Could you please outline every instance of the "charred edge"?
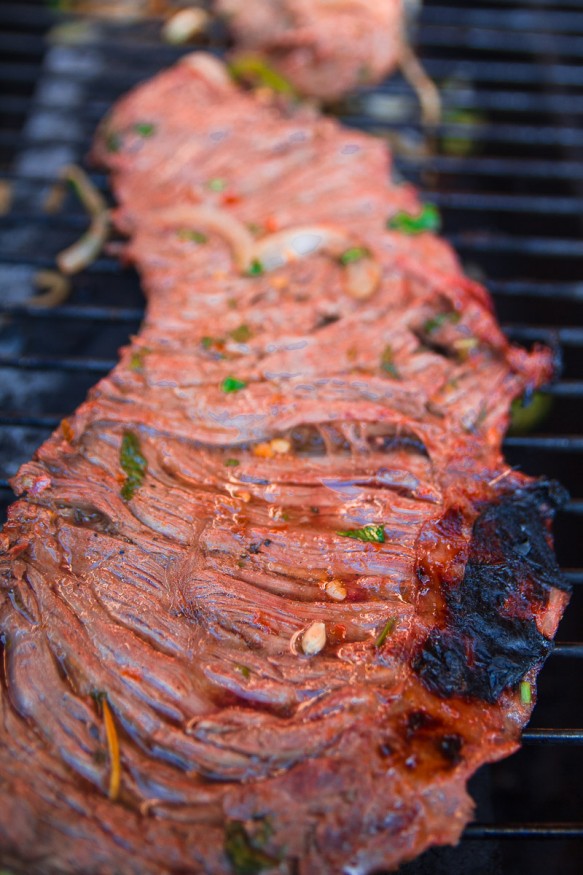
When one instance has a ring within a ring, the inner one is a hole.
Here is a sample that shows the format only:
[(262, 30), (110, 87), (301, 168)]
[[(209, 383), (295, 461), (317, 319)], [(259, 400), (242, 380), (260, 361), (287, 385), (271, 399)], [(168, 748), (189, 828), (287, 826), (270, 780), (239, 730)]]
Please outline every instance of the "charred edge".
[(448, 616), (445, 628), (432, 630), (414, 664), (414, 669), (431, 691), (446, 697), (454, 695), (477, 698), (494, 704), (504, 689), (518, 683), (530, 668), (543, 662), (553, 644), (538, 631), (534, 618), (516, 617), (504, 608), (515, 598), (533, 604), (546, 604), (550, 588), (554, 587), (568, 591), (570, 586), (563, 579), (549, 540), (548, 528), (555, 511), (568, 498), (564, 489), (557, 483), (540, 481), (531, 487), (519, 490), (486, 507), (474, 524), (469, 557), (462, 583), (444, 588), (444, 597)]

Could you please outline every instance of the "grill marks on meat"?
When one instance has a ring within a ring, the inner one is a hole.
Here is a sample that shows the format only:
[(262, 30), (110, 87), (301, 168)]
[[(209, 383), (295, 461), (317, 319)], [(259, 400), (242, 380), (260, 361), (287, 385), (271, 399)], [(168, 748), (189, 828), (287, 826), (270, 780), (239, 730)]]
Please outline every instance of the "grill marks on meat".
[[(413, 189), (389, 183), (383, 144), (300, 110), (294, 113), (235, 90), (212, 60), (189, 59), (136, 90), (116, 107), (97, 145), (97, 154), (113, 171), (118, 226), (130, 235), (127, 254), (139, 267), (149, 304), (144, 325), (118, 365), (15, 478), (17, 501), (2, 536), (0, 623), (6, 668), (0, 689), (0, 848), (6, 862), (27, 873), (237, 872), (237, 853), (282, 873), (366, 873), (407, 860), (433, 843), (455, 842), (472, 813), (465, 782), (478, 765), (513, 752), (531, 706), (521, 702), (515, 680), (533, 678), (566, 603), (547, 538), (552, 493), (506, 467), (500, 451), (511, 399), (551, 376), (550, 354), (510, 348), (495, 323), (486, 292), (464, 277), (449, 246), (428, 233), (411, 238), (386, 230), (385, 219), (397, 210), (419, 208)], [(213, 230), (202, 243), (159, 216), (176, 205), (212, 205), (261, 236), (274, 230), (321, 223), (358, 236), (382, 268), (381, 287), (366, 303), (346, 295), (341, 264), (322, 253), (291, 262), (270, 274), (242, 276), (225, 237)], [(106, 693), (121, 742), (122, 787), (118, 803), (107, 800), (109, 766), (104, 726), (93, 699)], [(148, 469), (133, 498), (123, 501), (120, 450), (125, 432), (136, 435)], [(487, 686), (499, 624), (508, 625), (514, 668)], [(461, 642), (483, 646), (491, 649), (473, 673), (454, 671)], [(311, 657), (293, 644), (314, 623), (325, 623), (326, 643)], [(340, 535), (367, 526), (382, 527), (383, 543)], [(420, 328), (453, 353), (445, 356), (421, 343)], [(438, 314), (452, 310), (460, 317), (427, 325)], [(136, 125), (152, 125), (152, 136), (136, 137)], [(227, 377), (247, 384), (225, 393)]]
[(328, 100), (338, 98), (360, 85), (378, 82), (397, 65), (401, 48), (404, 12), (401, 0), (320, 0), (316, 3), (311, 0), (216, 0), (215, 7), (225, 18), (236, 37), (238, 47), (258, 52), (289, 80), (300, 93)]

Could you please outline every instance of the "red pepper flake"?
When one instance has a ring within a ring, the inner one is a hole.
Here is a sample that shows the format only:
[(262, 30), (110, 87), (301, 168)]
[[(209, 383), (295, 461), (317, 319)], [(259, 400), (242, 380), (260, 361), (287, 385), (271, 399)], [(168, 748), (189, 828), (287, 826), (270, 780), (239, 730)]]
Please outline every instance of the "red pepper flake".
[(231, 192), (227, 192), (222, 196), (221, 201), (224, 206), (231, 206), (239, 204), (242, 200), (240, 196), (236, 194)]
[(266, 231), (270, 233), (274, 233), (279, 229), (279, 225), (278, 221), (276, 217), (270, 214), (265, 221), (264, 226)]

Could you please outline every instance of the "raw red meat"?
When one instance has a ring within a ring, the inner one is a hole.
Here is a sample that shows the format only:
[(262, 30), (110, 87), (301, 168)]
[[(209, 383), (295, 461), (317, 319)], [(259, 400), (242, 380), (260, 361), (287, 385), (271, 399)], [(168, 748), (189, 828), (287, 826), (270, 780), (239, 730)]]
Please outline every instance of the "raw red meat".
[[(0, 859), (11, 870), (29, 873), (282, 873), (358, 875), (396, 866), (434, 844), (455, 843), (473, 811), (465, 783), (478, 766), (514, 752), (534, 701), (534, 682), (568, 597), (551, 549), (549, 521), (563, 493), (556, 484), (534, 481), (507, 466), (500, 451), (511, 400), (551, 378), (550, 353), (511, 348), (496, 323), (486, 290), (464, 276), (450, 247), (433, 234), (387, 229), (421, 208), (413, 188), (390, 182), (387, 151), (379, 140), (235, 89), (216, 60), (196, 55), (123, 98), (102, 129), (95, 153), (113, 173), (117, 225), (130, 237), (126, 254), (139, 268), (149, 305), (143, 326), (113, 371), (13, 480), (19, 495), (3, 534), (0, 624), (5, 666), (0, 687)], [(116, 793), (116, 760), (108, 715), (116, 728), (121, 750), (121, 789)]]

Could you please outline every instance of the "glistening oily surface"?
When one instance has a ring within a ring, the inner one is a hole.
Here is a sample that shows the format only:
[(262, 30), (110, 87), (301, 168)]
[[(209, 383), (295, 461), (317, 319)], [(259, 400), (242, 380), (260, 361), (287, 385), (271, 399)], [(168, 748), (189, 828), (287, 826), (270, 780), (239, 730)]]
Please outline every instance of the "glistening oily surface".
[(473, 810), (465, 782), (478, 766), (513, 752), (534, 701), (533, 683), (567, 599), (550, 546), (548, 523), (562, 490), (508, 470), (500, 451), (511, 399), (551, 377), (550, 355), (510, 348), (492, 316), (487, 293), (462, 275), (452, 250), (432, 233), (407, 234), (420, 202), (411, 187), (392, 185), (383, 144), (325, 119), (237, 91), (215, 60), (200, 54), (168, 70), (122, 100), (102, 129), (95, 154), (113, 171), (118, 226), (130, 237), (126, 256), (137, 264), (149, 303), (145, 324), (114, 370), (14, 479), (19, 495), (4, 531), (0, 623), (4, 652), (0, 707), (0, 859), (19, 873), (206, 873), (259, 872), (357, 875), (395, 866), (432, 844), (455, 842)]

